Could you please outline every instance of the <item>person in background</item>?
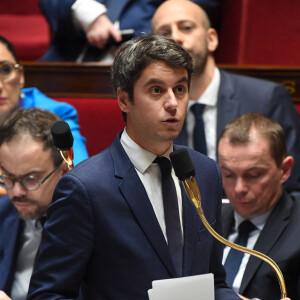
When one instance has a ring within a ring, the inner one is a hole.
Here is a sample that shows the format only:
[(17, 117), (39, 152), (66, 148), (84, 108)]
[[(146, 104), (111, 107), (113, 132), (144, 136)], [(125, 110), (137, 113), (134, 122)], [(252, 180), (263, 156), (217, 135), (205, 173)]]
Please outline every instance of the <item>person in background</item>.
[[(278, 265), (281, 270), (286, 283), (287, 295), (293, 299), (300, 299), (300, 241), (298, 237), (300, 229), (300, 199), (289, 195), (283, 187), (283, 183), (289, 178), (294, 161), (292, 156), (287, 155), (284, 132), (279, 124), (266, 116), (256, 113), (247, 113), (230, 122), (221, 133), (218, 143), (218, 160), (222, 175), (224, 189), (231, 203), (222, 207), (224, 237), (237, 243), (245, 236), (244, 246), (261, 252), (272, 258)], [(225, 246), (223, 261), (227, 274), (227, 283), (237, 292), (244, 296), (244, 299), (252, 298), (266, 300), (279, 299), (281, 294), (280, 287), (276, 273), (269, 265), (258, 258), (241, 253), (240, 261), (235, 250)]]
[[(84, 299), (108, 299), (113, 300), (130, 299), (149, 300), (147, 292), (151, 288), (152, 281), (163, 279), (208, 273), (214, 273), (216, 300), (238, 300), (239, 298), (225, 283), (225, 273), (221, 262), (223, 247), (207, 231), (199, 218), (192, 204), (183, 192), (169, 160), (169, 155), (173, 150), (173, 140), (179, 133), (183, 124), (189, 97), (189, 86), (192, 70), (192, 58), (182, 48), (171, 40), (154, 34), (124, 43), (112, 66), (112, 84), (126, 122), (126, 128), (118, 134), (110, 147), (85, 161), (62, 177), (55, 190), (53, 200), (47, 211), (48, 218), (44, 228), (43, 237), (31, 280), (29, 291), (29, 300), (46, 299), (73, 299), (77, 296), (80, 283), (85, 287)], [(216, 162), (193, 150), (188, 149), (197, 169), (197, 181), (203, 192), (203, 200), (208, 219), (219, 233), (221, 229), (221, 198), (222, 190), (220, 173)]]
[(0, 37), (0, 124), (6, 116), (16, 109), (23, 108), (28, 108), (39, 107), (53, 112), (69, 124), (71, 130), (74, 138), (73, 151), (74, 149), (74, 163), (75, 165), (89, 156), (85, 145), (85, 138), (81, 136), (76, 109), (72, 106), (66, 103), (56, 101), (47, 97), (36, 88), (23, 88), (25, 83), (25, 78), (23, 68), (18, 62), (13, 45), (8, 40), (1, 36)]
[[(116, 52), (114, 47), (109, 47), (111, 42), (120, 43), (122, 39), (121, 30), (133, 29), (135, 35), (150, 33), (150, 29), (151, 19), (156, 9), (164, 0), (141, 0), (137, 1), (125, 0), (73, 0), (69, 1), (63, 0), (41, 0), (40, 3), (41, 8), (49, 24), (54, 37), (51, 42), (50, 48), (40, 60), (45, 61), (99, 61), (112, 62)], [(195, 0), (194, 2), (201, 4), (208, 13), (213, 21), (217, 24), (220, 20), (223, 0)]]
[(180, 45), (193, 57), (194, 67), (194, 73), (192, 79), (190, 93), (190, 101), (185, 124), (181, 133), (175, 142), (179, 144), (188, 145), (216, 160), (216, 150), (217, 140), (223, 128), (236, 117), (248, 112), (256, 112), (261, 113), (277, 121), (282, 127), (286, 135), (287, 151), (295, 160), (291, 175), (285, 185), (287, 191), (300, 194), (300, 117), (293, 103), (291, 96), (288, 91), (283, 85), (263, 80), (228, 73), (218, 68), (214, 58), (214, 53), (218, 45), (218, 36), (216, 30), (212, 28), (208, 17), (204, 10), (198, 5), (190, 1), (184, 0), (165, 1), (156, 11), (152, 20), (152, 29), (154, 33), (160, 34), (172, 39)]
[(53, 113), (45, 110), (33, 109), (19, 109), (10, 113), (0, 126), (0, 181), (7, 191), (7, 195), (0, 198), (0, 282), (0, 299), (26, 300), (27, 296), (30, 278), (41, 238), (42, 228), (46, 214), (46, 209), (51, 202), (54, 189), (58, 181), (68, 170), (68, 166), (63, 160), (59, 152), (54, 146), (50, 130), (52, 125), (57, 121), (61, 119)]

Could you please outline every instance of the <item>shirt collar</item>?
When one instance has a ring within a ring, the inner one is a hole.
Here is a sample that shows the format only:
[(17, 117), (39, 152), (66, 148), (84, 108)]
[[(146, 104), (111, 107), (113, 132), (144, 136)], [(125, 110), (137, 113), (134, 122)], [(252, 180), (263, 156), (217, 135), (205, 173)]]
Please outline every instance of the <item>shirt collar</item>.
[[(130, 160), (134, 166), (140, 173), (144, 173), (149, 167), (153, 162), (157, 155), (143, 148), (136, 143), (131, 139), (127, 133), (125, 128), (121, 136), (121, 143), (124, 149)], [(163, 156), (169, 158), (169, 154), (173, 151), (173, 143)]]
[[(217, 102), (218, 94), (220, 83), (220, 72), (218, 68), (216, 67), (215, 66), (214, 73), (212, 80), (201, 96), (199, 98), (197, 101), (197, 103), (206, 104), (204, 105), (212, 106), (216, 106)], [(196, 102), (192, 100), (190, 101), (189, 102), (189, 107)]]
[[(266, 213), (255, 217), (251, 219), (248, 219), (260, 230), (262, 230), (272, 210), (272, 208), (270, 211), (266, 212)], [(246, 220), (246, 218), (245, 218), (239, 214), (235, 211), (234, 210), (235, 228), (236, 232), (238, 228), (238, 227), (242, 221)]]

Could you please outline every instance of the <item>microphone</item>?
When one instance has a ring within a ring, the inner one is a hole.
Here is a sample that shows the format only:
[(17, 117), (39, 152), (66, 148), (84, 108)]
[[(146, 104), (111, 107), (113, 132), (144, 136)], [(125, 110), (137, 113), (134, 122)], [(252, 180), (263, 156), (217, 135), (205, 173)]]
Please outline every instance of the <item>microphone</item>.
[(200, 218), (203, 224), (210, 233), (215, 238), (220, 242), (230, 247), (257, 257), (261, 259), (270, 264), (275, 271), (278, 278), (281, 290), (282, 298), (286, 298), (287, 296), (286, 288), (284, 279), (281, 271), (277, 264), (268, 256), (255, 250), (244, 247), (231, 242), (226, 239), (217, 233), (210, 225), (205, 217), (201, 204), (201, 196), (195, 177), (195, 169), (194, 165), (186, 148), (182, 148), (170, 153), (170, 158), (176, 175), (183, 183), (184, 188), (188, 196), (188, 197), (195, 207)]
[(61, 155), (65, 161), (68, 165), (69, 170), (70, 170), (74, 167), (73, 160), (73, 147), (72, 149), (74, 139), (69, 126), (67, 122), (63, 121), (58, 121), (53, 124), (51, 128), (51, 132), (53, 140), (53, 142), (56, 148), (60, 151)]

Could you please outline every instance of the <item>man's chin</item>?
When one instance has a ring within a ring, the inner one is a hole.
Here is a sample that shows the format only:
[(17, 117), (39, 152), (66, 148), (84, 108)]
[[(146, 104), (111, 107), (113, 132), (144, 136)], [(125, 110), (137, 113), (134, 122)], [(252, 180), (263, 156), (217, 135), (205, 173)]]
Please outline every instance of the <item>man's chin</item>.
[(19, 216), (21, 219), (26, 221), (27, 220), (37, 219), (39, 216), (40, 218), (40, 216), (39, 212), (35, 210), (36, 211), (30, 211), (18, 208), (19, 207), (15, 207)]

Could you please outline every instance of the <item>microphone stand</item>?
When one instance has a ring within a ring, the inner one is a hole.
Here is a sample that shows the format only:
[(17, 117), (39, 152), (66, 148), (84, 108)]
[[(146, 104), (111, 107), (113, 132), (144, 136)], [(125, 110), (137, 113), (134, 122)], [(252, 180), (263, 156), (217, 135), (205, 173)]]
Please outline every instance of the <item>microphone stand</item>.
[[(195, 177), (190, 174), (187, 179), (182, 179), (183, 176), (178, 176), (176, 170), (175, 171), (176, 174), (183, 183), (184, 188), (188, 196), (188, 197), (195, 207), (198, 214), (203, 224), (210, 233), (215, 238), (220, 242), (226, 245), (239, 251), (241, 251), (257, 257), (263, 260), (269, 264), (275, 271), (279, 281), (281, 292), (282, 298), (287, 298), (287, 293), (284, 278), (280, 269), (278, 266), (271, 258), (264, 254), (255, 250), (247, 248), (229, 241), (220, 235), (211, 227), (204, 214), (201, 203), (201, 197), (200, 193)], [(185, 150), (185, 158), (191, 160), (187, 162), (187, 165), (192, 164), (192, 162), (186, 149), (179, 149), (181, 150), (174, 151), (170, 156), (174, 168), (174, 156), (176, 156), (176, 152), (179, 151), (183, 154), (184, 150)], [(195, 174), (194, 166), (193, 171)]]
[(73, 167), (74, 169), (73, 158), (73, 148), (71, 148), (67, 150), (60, 150), (60, 153), (62, 157), (67, 164), (68, 165), (68, 169), (71, 170)]

